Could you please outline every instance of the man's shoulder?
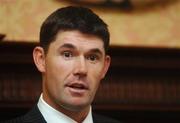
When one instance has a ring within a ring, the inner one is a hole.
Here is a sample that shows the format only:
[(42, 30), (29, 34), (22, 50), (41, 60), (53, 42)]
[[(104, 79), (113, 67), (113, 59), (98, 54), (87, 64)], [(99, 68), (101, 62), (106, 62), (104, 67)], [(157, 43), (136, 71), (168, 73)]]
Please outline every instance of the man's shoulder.
[(24, 120), (24, 116), (22, 116), (12, 119), (4, 121), (0, 122), (2, 123), (25, 123)]
[(93, 114), (93, 119), (94, 123), (121, 123), (121, 122), (115, 119), (102, 115), (94, 113)]
[(40, 112), (38, 108), (36, 107), (38, 106), (34, 106), (28, 113), (24, 115), (11, 120), (5, 121), (0, 123), (46, 123), (46, 122)]

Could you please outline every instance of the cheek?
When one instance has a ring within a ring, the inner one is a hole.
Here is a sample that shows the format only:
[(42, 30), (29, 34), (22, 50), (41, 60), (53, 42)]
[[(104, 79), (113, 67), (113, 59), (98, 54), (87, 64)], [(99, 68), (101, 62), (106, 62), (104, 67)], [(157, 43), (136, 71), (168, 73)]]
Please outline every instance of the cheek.
[(47, 67), (48, 67), (47, 71), (48, 73), (48, 71), (52, 73), (49, 73), (53, 75), (51, 76), (58, 77), (64, 77), (64, 75), (68, 73), (70, 70), (71, 72), (72, 64), (71, 62), (66, 62), (59, 58), (55, 58), (57, 59), (52, 60)]
[(45, 89), (49, 95), (50, 96), (57, 100), (61, 99), (64, 95), (63, 96), (64, 90), (64, 85), (67, 80), (68, 76), (70, 72), (69, 71), (71, 70), (67, 69), (72, 66), (69, 64), (65, 64), (65, 62), (53, 62), (52, 64), (52, 62), (48, 64), (47, 69), (46, 76), (46, 80), (44, 84), (45, 84)]
[(89, 74), (91, 81), (94, 87), (94, 88), (98, 88), (98, 86), (102, 78), (102, 66), (98, 65), (100, 66), (92, 67), (90, 67)]
[(103, 65), (101, 64), (97, 64), (97, 65), (89, 67), (90, 69), (90, 74), (94, 76), (93, 77), (97, 80), (101, 80), (103, 72)]
[(47, 85), (51, 87), (53, 86), (55, 88), (59, 88), (59, 86), (62, 86), (68, 74), (69, 69), (67, 68), (72, 65), (68, 64), (65, 64), (65, 62), (58, 62), (58, 60), (56, 59), (53, 60), (48, 62), (46, 68), (46, 80), (49, 85)]

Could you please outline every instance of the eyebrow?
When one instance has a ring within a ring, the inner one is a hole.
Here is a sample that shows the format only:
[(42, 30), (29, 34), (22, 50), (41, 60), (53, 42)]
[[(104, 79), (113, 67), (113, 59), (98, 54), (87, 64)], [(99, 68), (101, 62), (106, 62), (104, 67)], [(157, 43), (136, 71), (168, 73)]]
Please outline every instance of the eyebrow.
[[(59, 47), (60, 48), (66, 48), (73, 49), (77, 49), (74, 45), (69, 43), (66, 43)], [(91, 49), (87, 52), (91, 52), (96, 53), (102, 55), (103, 55), (102, 51), (98, 48), (93, 48)]]
[(102, 51), (98, 48), (93, 48), (95, 49), (91, 49), (90, 52), (96, 53), (102, 55), (103, 55)]
[(58, 48), (65, 48), (76, 49), (76, 48), (73, 44), (67, 43), (64, 44)]

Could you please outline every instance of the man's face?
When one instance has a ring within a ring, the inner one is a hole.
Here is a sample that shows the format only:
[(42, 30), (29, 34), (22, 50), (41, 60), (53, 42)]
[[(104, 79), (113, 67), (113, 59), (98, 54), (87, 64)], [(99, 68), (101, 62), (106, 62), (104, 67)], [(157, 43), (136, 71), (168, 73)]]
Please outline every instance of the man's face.
[(46, 102), (55, 108), (59, 107), (59, 106), (69, 110), (74, 110), (74, 111), (89, 107), (94, 98), (97, 89), (99, 85), (100, 81), (105, 75), (108, 69), (110, 62), (110, 57), (105, 55), (105, 53), (103, 45), (103, 41), (99, 38), (95, 36), (81, 33), (78, 31), (62, 31), (57, 34), (56, 40), (50, 44), (47, 54), (45, 55), (43, 50), (41, 58), (42, 63), (41, 68), (37, 68), (42, 72), (43, 80), (43, 97)]

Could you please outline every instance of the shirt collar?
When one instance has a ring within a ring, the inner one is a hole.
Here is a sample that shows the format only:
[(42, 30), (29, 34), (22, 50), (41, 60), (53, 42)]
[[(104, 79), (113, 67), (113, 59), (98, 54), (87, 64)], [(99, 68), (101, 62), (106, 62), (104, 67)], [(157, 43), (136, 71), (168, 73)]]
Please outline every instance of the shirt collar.
[[(73, 119), (66, 115), (58, 111), (46, 103), (42, 97), (42, 93), (40, 97), (37, 105), (40, 111), (47, 123), (77, 123), (77, 122), (73, 120)], [(92, 114), (92, 112), (91, 107), (87, 116), (83, 122), (81, 123), (93, 123)]]

